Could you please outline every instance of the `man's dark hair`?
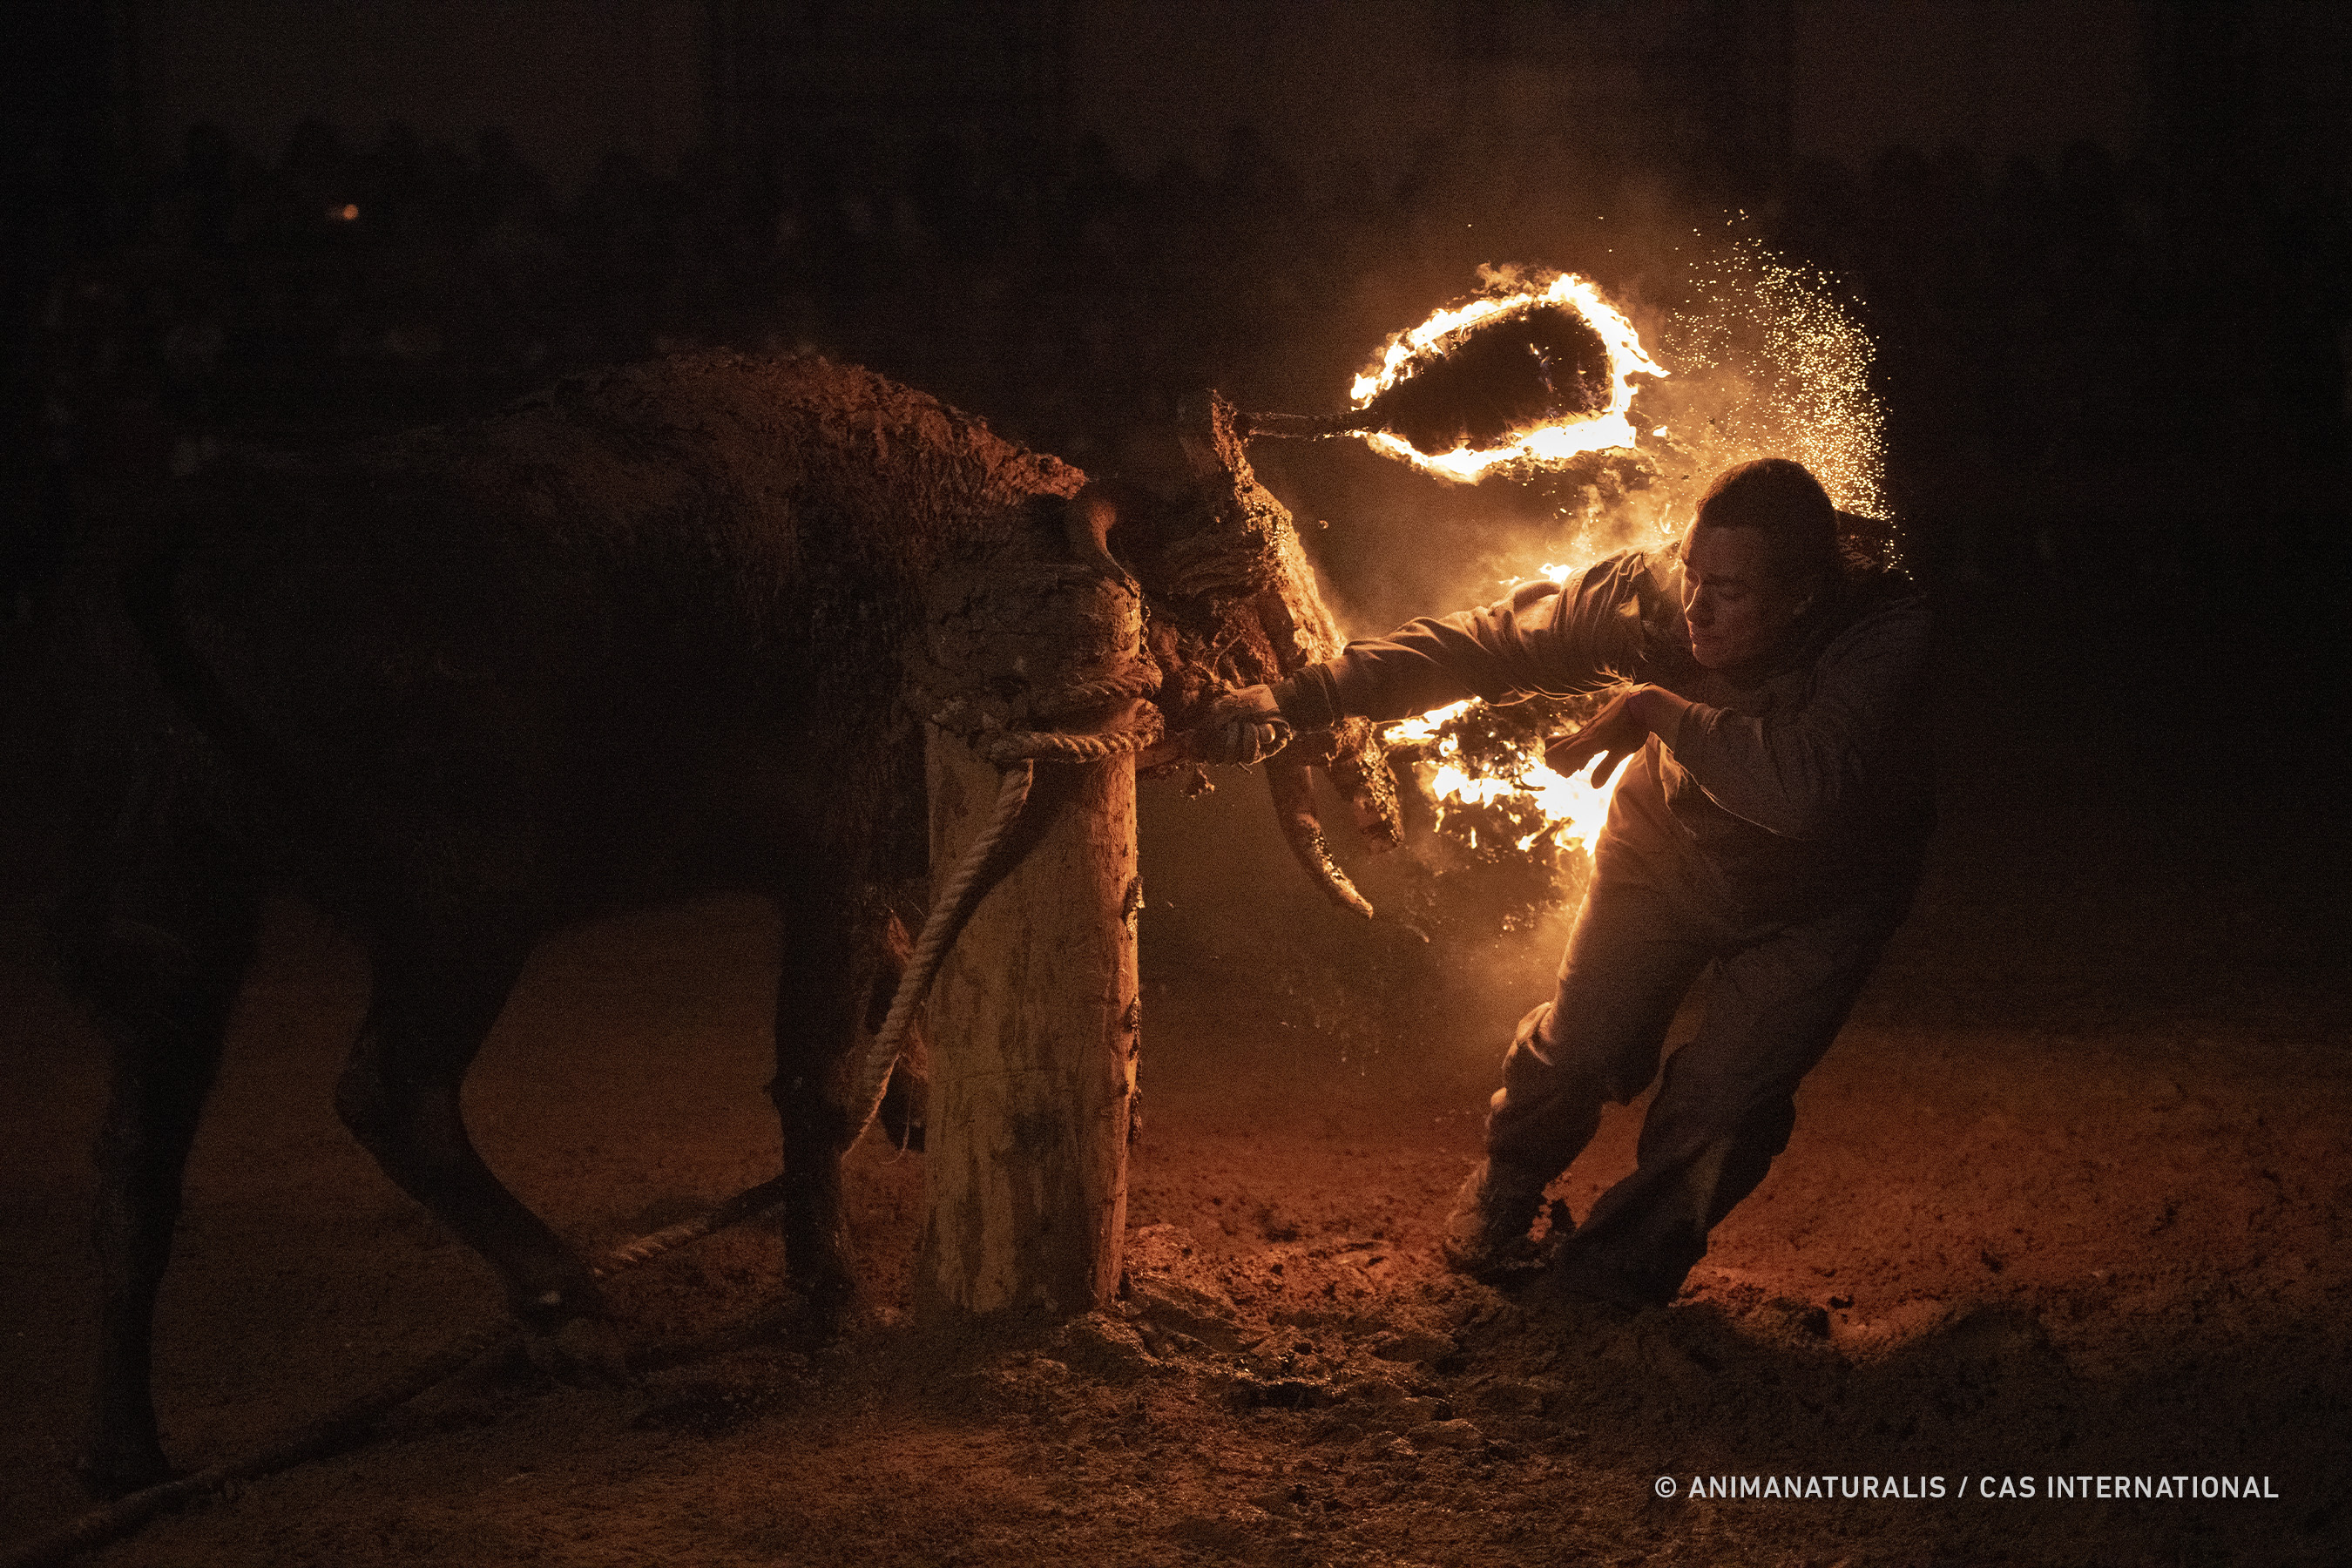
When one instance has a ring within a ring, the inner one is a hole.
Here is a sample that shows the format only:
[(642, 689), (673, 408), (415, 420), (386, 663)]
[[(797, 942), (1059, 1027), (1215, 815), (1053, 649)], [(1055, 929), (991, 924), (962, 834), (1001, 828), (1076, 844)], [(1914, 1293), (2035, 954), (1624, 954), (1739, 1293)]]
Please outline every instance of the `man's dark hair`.
[(1801, 465), (1787, 458), (1767, 458), (1736, 465), (1717, 474), (1698, 503), (1696, 521), (1706, 526), (1758, 529), (1767, 534), (1775, 568), (1789, 584), (1806, 584), (1839, 570), (1836, 509), (1819, 481)]

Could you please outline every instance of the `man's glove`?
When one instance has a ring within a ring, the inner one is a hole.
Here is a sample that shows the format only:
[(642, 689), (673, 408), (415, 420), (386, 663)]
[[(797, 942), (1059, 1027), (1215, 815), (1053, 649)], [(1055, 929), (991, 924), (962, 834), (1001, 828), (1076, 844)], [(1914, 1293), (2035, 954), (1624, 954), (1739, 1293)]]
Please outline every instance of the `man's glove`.
[(1236, 689), (1219, 697), (1212, 705), (1204, 721), (1189, 733), (1190, 749), (1197, 759), (1210, 763), (1245, 765), (1256, 763), (1281, 751), (1292, 739), (1295, 728), (1282, 716), (1270, 687), (1260, 684)]

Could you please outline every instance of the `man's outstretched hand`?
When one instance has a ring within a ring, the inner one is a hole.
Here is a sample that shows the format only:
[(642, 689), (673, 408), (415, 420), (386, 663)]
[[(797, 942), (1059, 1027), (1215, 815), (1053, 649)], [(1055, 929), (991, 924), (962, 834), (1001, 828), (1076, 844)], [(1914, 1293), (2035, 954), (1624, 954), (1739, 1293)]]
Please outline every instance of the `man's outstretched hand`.
[(1554, 773), (1572, 778), (1598, 757), (1591, 781), (1596, 785), (1606, 781), (1624, 759), (1642, 748), (1652, 733), (1636, 707), (1647, 688), (1620, 693), (1578, 731), (1546, 743), (1545, 763)]
[(1188, 733), (1189, 749), (1199, 761), (1242, 765), (1253, 764), (1281, 751), (1293, 737), (1293, 726), (1283, 718), (1269, 686), (1259, 684), (1231, 690), (1213, 701), (1204, 721)]

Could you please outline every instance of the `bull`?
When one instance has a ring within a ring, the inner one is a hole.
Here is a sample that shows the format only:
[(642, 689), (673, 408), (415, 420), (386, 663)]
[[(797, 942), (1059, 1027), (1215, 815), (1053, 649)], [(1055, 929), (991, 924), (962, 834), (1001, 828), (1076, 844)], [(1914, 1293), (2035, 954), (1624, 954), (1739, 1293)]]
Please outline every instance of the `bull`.
[[(732, 890), (772, 900), (782, 926), (771, 1095), (782, 1128), (785, 1268), (817, 1332), (833, 1327), (856, 1293), (842, 1202), (841, 1157), (866, 1120), (851, 1082), (895, 984), (924, 879), (922, 704), (912, 682), (929, 583), (996, 552), (1045, 553), (1140, 584), (1165, 729), (1181, 734), (1224, 689), (1275, 678), (1339, 646), (1286, 515), (1253, 478), (1227, 408), (1213, 397), (1188, 425), (1178, 481), (1118, 495), (926, 395), (850, 366), (717, 353), (574, 377), (486, 420), (416, 431), (320, 458), (241, 458), (204, 477), (156, 528), (131, 531), (92, 575), (121, 591), (71, 622), (70, 864), (56, 929), (64, 975), (110, 1041), (113, 1078), (96, 1150), (100, 1350), (81, 1477), (98, 1492), (127, 1492), (167, 1474), (150, 1389), (152, 1319), (182, 1197), (183, 1173), (268, 889), (290, 885), (362, 942), (373, 969), (370, 1004), (336, 1090), (338, 1114), (393, 1181), (492, 1266), (536, 1360), (562, 1374), (617, 1372), (621, 1347), (590, 1267), (483, 1162), (460, 1114), (462, 1080), (533, 946), (554, 929), (610, 912)], [(1321, 844), (1301, 768), (1324, 764), (1375, 840), (1395, 837), (1395, 798), (1373, 737), (1360, 727), (1304, 738), (1276, 783), (1286, 834), (1335, 901), (1363, 907)]]

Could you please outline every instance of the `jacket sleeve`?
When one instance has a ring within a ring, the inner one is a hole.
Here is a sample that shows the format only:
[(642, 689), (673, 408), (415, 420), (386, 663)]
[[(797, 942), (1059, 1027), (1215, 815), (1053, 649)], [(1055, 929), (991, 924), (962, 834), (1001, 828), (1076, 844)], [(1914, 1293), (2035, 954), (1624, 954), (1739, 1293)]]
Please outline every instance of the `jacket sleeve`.
[(1917, 722), (1926, 672), (1929, 619), (1925, 605), (1914, 599), (1888, 605), (1856, 623), (1825, 649), (1803, 699), (1792, 707), (1758, 718), (1694, 702), (1666, 742), (1676, 762), (1722, 809), (1775, 835), (1796, 839), (1822, 838), (1889, 795)]
[(1338, 657), (1307, 668), (1273, 688), (1285, 716), (1302, 727), (1318, 727), (1351, 715), (1383, 720), (1409, 717), (1472, 696), (1491, 700), (1538, 693), (1565, 695), (1596, 689), (1638, 670), (1653, 658), (1679, 619), (1641, 552), (1625, 552), (1603, 560), (1566, 584), (1538, 580), (1523, 584), (1495, 604), (1442, 617), (1416, 619), (1383, 638), (1350, 642)]

